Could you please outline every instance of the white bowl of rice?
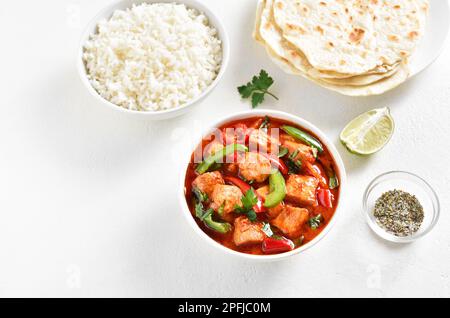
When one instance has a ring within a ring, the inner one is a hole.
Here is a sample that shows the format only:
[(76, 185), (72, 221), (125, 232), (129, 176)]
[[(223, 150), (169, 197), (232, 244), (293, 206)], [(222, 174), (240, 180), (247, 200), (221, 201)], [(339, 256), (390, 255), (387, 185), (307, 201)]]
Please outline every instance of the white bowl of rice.
[(90, 22), (83, 35), (79, 50), (78, 67), (82, 81), (97, 101), (115, 110), (156, 120), (166, 119), (182, 115), (207, 96), (216, 86), (223, 76), (229, 61), (229, 40), (223, 24), (215, 14), (198, 0), (122, 0), (105, 8)]

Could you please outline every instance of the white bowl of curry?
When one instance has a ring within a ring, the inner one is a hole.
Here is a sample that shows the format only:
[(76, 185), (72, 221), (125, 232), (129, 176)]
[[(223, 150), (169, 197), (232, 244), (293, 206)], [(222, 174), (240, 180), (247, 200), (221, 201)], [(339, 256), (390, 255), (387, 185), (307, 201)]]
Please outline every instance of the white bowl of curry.
[(188, 222), (197, 234), (211, 245), (229, 254), (243, 258), (257, 260), (277, 260), (301, 253), (321, 240), (331, 229), (338, 218), (341, 208), (347, 182), (344, 164), (336, 148), (317, 127), (298, 117), (279, 111), (260, 110), (241, 112), (220, 120), (205, 133), (203, 139), (189, 155), (187, 165), (181, 174), (180, 200), (183, 212)]

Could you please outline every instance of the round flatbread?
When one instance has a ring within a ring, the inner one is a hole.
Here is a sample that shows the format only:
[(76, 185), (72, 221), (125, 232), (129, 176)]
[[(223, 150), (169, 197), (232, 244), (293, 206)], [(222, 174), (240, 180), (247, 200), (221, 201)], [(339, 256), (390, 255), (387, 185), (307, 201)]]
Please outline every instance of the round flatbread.
[(261, 21), (261, 17), (266, 1), (264, 0), (259, 0), (257, 6), (256, 14), (255, 25), (253, 33), (253, 38), (259, 43), (263, 45), (264, 45), (264, 43), (263, 39), (262, 39), (259, 31), (260, 29)]
[(372, 74), (353, 76), (354, 77), (336, 79), (334, 78), (318, 78), (327, 83), (335, 85), (346, 86), (365, 86), (376, 82), (385, 78), (389, 77), (393, 75), (397, 72), (400, 67), (400, 64), (397, 64), (397, 66), (388, 71), (384, 73)]
[[(332, 79), (339, 78), (343, 78), (341, 79), (353, 77), (359, 75), (349, 74), (345, 74), (332, 71), (328, 71), (320, 70), (313, 68), (310, 70), (310, 74), (314, 77), (319, 78), (328, 78)], [(399, 62), (393, 65), (382, 65), (375, 68), (365, 73), (365, 75), (382, 74), (392, 71), (393, 69), (397, 67), (400, 62), (399, 60)]]
[(321, 71), (314, 69), (302, 52), (298, 50), (283, 38), (281, 31), (274, 23), (273, 14), (273, 10), (274, 0), (259, 1), (257, 13), (257, 23), (256, 28), (259, 28), (259, 32), (255, 31), (255, 38), (258, 37), (258, 41), (263, 42), (276, 54), (287, 61), (301, 72), (305, 73), (314, 78), (325, 81), (326, 83), (338, 85), (351, 85), (355, 86), (360, 85), (366, 85), (380, 80), (393, 74), (397, 70), (398, 62), (395, 67), (386, 65), (378, 67), (367, 74), (356, 76)]
[(307, 73), (311, 66), (302, 52), (299, 51), (288, 42), (284, 40), (280, 30), (277, 27), (272, 21), (274, 0), (265, 0), (265, 4), (260, 19), (260, 35), (266, 45), (278, 55), (287, 60), (296, 68), (301, 71)]
[(408, 68), (405, 64), (401, 64), (398, 71), (390, 77), (365, 86), (343, 86), (330, 84), (320, 80), (311, 77), (301, 72), (295, 68), (285, 59), (280, 58), (274, 51), (266, 47), (267, 52), (272, 61), (279, 67), (287, 73), (294, 75), (301, 76), (323, 87), (347, 96), (361, 96), (380, 95), (396, 87), (402, 83), (408, 78), (409, 74)]
[(420, 37), (424, 32), (424, 23), (428, 8), (428, 3), (424, 0), (394, 0), (390, 1), (372, 0), (348, 0), (344, 1), (328, 0), (274, 0), (273, 10), (275, 22), (281, 30), (283, 37), (305, 55), (310, 64), (317, 70), (330, 71), (345, 74), (359, 75), (364, 74), (382, 65), (393, 65), (407, 58), (414, 50)]

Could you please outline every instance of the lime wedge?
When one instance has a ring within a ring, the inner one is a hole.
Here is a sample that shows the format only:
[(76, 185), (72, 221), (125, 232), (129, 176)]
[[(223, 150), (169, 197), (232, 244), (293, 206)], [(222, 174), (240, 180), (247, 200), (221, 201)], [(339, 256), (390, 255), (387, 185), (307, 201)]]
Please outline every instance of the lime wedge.
[(340, 136), (341, 142), (346, 146), (348, 150), (356, 154), (363, 155), (368, 155), (373, 154), (381, 150), (390, 140), (393, 134), (395, 126), (393, 118), (391, 117), (389, 108), (381, 108), (369, 111), (359, 116), (352, 121), (345, 127)]

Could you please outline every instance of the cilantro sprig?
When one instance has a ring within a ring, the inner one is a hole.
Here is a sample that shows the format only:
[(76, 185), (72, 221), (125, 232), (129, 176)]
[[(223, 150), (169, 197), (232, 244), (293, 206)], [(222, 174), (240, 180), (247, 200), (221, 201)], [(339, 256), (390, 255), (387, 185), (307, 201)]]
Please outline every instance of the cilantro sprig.
[(251, 222), (256, 221), (257, 217), (256, 213), (253, 208), (257, 203), (258, 202), (258, 198), (255, 193), (252, 187), (251, 189), (247, 191), (241, 199), (242, 205), (242, 207), (241, 207), (237, 205), (235, 207), (235, 212), (241, 214), (246, 214), (248, 218)]
[(207, 194), (202, 192), (201, 190), (197, 188), (193, 188), (192, 191), (194, 195), (198, 202), (202, 203), (208, 201), (208, 199), (209, 199)]
[[(202, 192), (199, 189), (195, 188), (193, 190), (195, 196), (194, 200), (195, 206), (195, 215), (199, 220), (203, 222), (205, 226), (206, 226), (212, 230), (222, 234), (228, 233), (232, 228), (231, 224), (224, 222), (224, 223), (213, 220), (214, 209), (210, 208), (205, 210), (204, 204), (208, 199), (207, 195)], [(223, 215), (223, 209), (221, 206), (222, 213)]]
[(213, 214), (214, 210), (210, 208), (210, 209), (205, 210), (202, 203), (196, 203), (195, 207), (195, 211), (196, 217), (203, 221), (207, 218)]
[(242, 98), (245, 99), (251, 98), (252, 106), (254, 108), (263, 103), (265, 99), (265, 95), (267, 94), (271, 96), (277, 100), (279, 100), (277, 96), (269, 92), (269, 88), (273, 85), (274, 81), (265, 70), (261, 70), (259, 76), (254, 76), (251, 82), (237, 88)]
[(318, 214), (317, 216), (310, 218), (308, 222), (310, 227), (314, 230), (316, 230), (321, 224), (323, 220), (323, 218), (321, 214)]
[(296, 150), (295, 151), (291, 153), (288, 157), (286, 161), (286, 165), (287, 165), (289, 170), (289, 174), (298, 174), (300, 171), (302, 167), (302, 163), (301, 160), (297, 159), (296, 159), (300, 151)]

